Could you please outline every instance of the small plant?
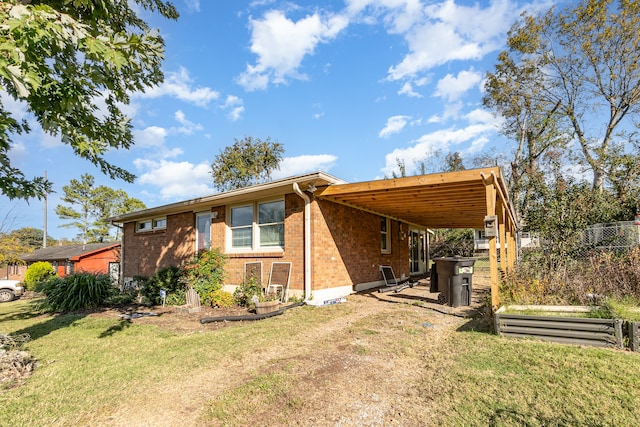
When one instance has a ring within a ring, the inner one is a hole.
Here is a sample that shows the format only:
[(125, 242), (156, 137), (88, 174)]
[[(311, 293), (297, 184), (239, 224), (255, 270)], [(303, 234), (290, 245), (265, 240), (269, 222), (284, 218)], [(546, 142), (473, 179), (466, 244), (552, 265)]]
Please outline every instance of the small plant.
[(259, 299), (262, 294), (262, 285), (256, 278), (252, 277), (241, 284), (238, 288), (236, 288), (233, 294), (233, 298), (236, 304), (243, 307), (249, 307), (253, 301), (254, 297)]
[(206, 298), (208, 302), (209, 300), (212, 307), (224, 308), (234, 306), (234, 296), (230, 293), (220, 289), (211, 292)]
[(222, 289), (222, 283), (225, 275), (224, 266), (227, 257), (217, 248), (200, 251), (192, 260), (185, 264), (182, 268), (181, 282), (187, 287), (193, 287), (201, 297), (201, 302), (205, 304), (210, 293), (214, 291)]
[(43, 303), (43, 308), (49, 311), (58, 312), (67, 312), (90, 308), (95, 308), (105, 306), (110, 298), (117, 293), (117, 290), (112, 284), (109, 276), (90, 273), (78, 273), (62, 278), (58, 277), (54, 277), (50, 279), (41, 286), (41, 292), (45, 295), (45, 299)]
[(39, 284), (46, 282), (50, 277), (55, 276), (55, 270), (51, 264), (43, 261), (39, 261), (32, 264), (28, 267), (25, 273), (24, 282), (25, 287), (29, 290), (36, 290)]
[(142, 295), (148, 299), (151, 304), (158, 305), (162, 304), (162, 299), (160, 295), (160, 290), (163, 289), (167, 292), (167, 301), (174, 294), (181, 290), (184, 298), (184, 285), (180, 282), (181, 274), (181, 269), (175, 266), (171, 266), (159, 270), (152, 276), (142, 281), (141, 290)]

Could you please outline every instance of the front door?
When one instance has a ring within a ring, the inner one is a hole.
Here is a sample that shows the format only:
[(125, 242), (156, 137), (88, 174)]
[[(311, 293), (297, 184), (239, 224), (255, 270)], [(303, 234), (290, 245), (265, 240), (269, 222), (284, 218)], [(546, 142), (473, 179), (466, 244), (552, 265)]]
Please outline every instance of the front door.
[(409, 232), (409, 244), (410, 266), (410, 274), (417, 275), (426, 273), (426, 234), (425, 230), (411, 229)]

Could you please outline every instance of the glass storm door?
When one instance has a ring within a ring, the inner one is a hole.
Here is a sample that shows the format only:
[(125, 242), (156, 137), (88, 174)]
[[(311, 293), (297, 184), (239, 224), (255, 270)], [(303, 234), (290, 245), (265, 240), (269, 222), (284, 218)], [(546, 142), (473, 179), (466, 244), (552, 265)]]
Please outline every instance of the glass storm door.
[(426, 232), (423, 230), (410, 230), (409, 235), (409, 244), (410, 266), (410, 274), (422, 274), (426, 272)]

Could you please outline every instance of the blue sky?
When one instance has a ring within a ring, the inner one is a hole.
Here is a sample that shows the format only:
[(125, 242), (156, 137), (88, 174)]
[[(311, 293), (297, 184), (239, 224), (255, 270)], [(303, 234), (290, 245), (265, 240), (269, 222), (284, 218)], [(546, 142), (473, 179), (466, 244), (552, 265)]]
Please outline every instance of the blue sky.
[[(133, 184), (107, 179), (92, 164), (74, 157), (71, 150), (55, 138), (43, 134), (34, 124), (32, 134), (15, 137), (10, 155), (12, 162), (29, 176), (43, 175), (45, 169), (56, 190), (48, 199), (48, 234), (55, 238), (74, 238), (76, 230), (63, 228), (53, 209), (59, 204), (63, 186), (87, 172), (96, 177), (96, 184), (122, 189), (151, 207), (214, 193), (210, 171), (211, 161), (225, 147), (246, 136), (280, 142), (285, 148), (284, 160), (274, 179), (320, 170), (349, 182), (369, 180), (390, 176), (397, 166), (396, 159), (403, 159), (410, 175), (418, 162), (432, 160), (434, 151), (460, 152), (464, 159), (491, 148), (507, 153), (510, 145), (498, 133), (500, 121), (482, 108), (482, 83), (485, 73), (492, 70), (506, 39), (506, 32), (523, 11), (533, 11), (550, 7), (551, 1), (473, 1), (377, 0), (307, 1), (173, 0), (181, 15), (175, 23), (143, 11), (144, 18), (163, 35), (166, 43), (165, 83), (145, 93), (132, 94), (132, 103), (124, 108), (132, 118), (136, 143), (130, 150), (110, 153), (108, 159), (138, 176)], [(4, 212), (13, 212), (11, 228), (30, 227), (42, 228), (44, 214), (42, 201), (19, 202), (0, 199)], [(25, 105), (2, 99), (15, 116), (29, 118)]]

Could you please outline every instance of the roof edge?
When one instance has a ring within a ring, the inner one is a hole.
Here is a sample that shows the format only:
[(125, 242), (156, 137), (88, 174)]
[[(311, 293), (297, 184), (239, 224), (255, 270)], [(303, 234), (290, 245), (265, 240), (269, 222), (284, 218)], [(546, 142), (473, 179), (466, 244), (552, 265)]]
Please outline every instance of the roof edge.
[(320, 171), (311, 173), (284, 178), (224, 192), (216, 193), (211, 195), (168, 204), (107, 218), (107, 221), (114, 223), (120, 223), (129, 222), (138, 219), (156, 215), (179, 212), (186, 209), (190, 210), (227, 199), (235, 198), (280, 188), (284, 188), (291, 186), (295, 183), (313, 182), (316, 186), (320, 186), (346, 183), (346, 182), (327, 173)]

